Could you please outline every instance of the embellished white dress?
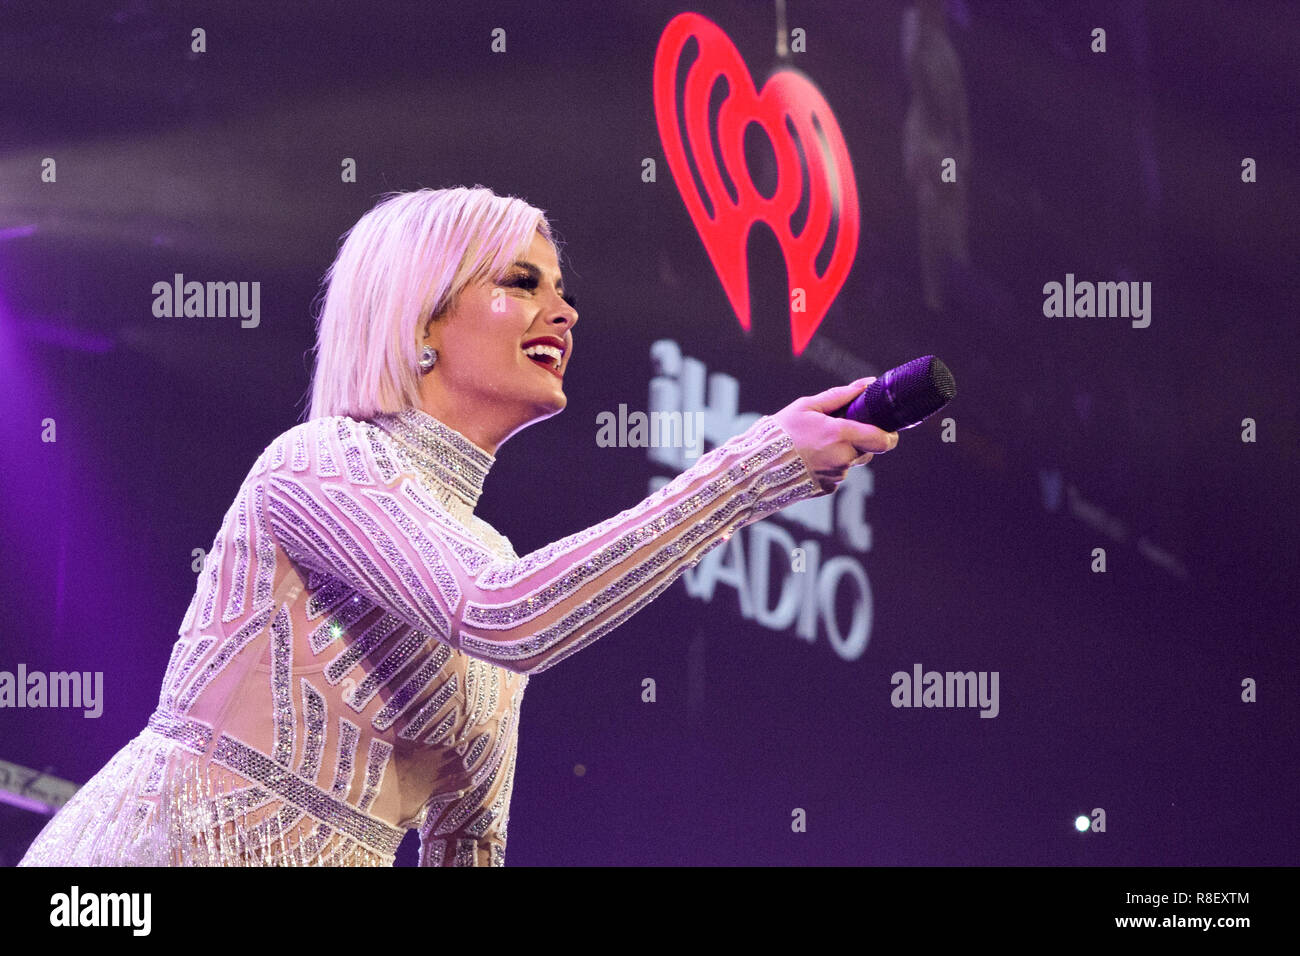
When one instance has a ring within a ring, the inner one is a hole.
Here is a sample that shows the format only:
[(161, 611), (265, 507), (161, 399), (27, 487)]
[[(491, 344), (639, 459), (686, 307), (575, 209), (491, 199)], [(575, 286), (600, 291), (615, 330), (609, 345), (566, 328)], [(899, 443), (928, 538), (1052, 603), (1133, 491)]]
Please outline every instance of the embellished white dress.
[(494, 457), (427, 413), (411, 408), (367, 421), (332, 416), (299, 424), (273, 441), (257, 460), (223, 520), (170, 657), (156, 710), (145, 728), (61, 808), (32, 844), (20, 865), (391, 865), (405, 830), (419, 830), (421, 865), (503, 865), (522, 698), (528, 679), (618, 627), (735, 531), (795, 501), (826, 494), (781, 426), (769, 415), (707, 454), (647, 499), (611, 519), (519, 558), (508, 540), (473, 513)]

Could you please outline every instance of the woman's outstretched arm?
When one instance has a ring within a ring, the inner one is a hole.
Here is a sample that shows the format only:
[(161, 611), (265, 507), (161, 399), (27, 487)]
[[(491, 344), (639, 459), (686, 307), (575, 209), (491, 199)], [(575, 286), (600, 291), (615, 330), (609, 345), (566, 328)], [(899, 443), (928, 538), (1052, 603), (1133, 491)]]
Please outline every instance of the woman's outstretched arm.
[[(341, 579), (412, 626), (490, 663), (521, 673), (539, 673), (606, 634), (642, 608), (733, 532), (795, 501), (827, 494), (857, 452), (844, 436), (885, 435), (874, 428), (818, 415), (805, 404), (822, 396), (795, 402), (776, 416), (767, 416), (709, 453), (642, 502), (594, 526), (514, 560), (501, 560), (464, 532), (412, 474), (396, 471), (374, 426), (341, 418), (313, 420), (280, 436), (286, 447), (271, 452), (263, 475), (267, 521), (272, 534), (290, 556), (307, 568)], [(791, 432), (799, 433), (804, 443), (797, 447)], [(298, 430), (315, 431), (304, 441)], [(879, 450), (891, 447), (886, 435)]]

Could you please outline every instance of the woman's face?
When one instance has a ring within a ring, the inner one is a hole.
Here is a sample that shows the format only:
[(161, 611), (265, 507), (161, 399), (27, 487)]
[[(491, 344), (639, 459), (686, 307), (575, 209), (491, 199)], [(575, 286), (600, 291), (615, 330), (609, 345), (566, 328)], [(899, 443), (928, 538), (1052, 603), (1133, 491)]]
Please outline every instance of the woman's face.
[(429, 325), (426, 342), (439, 351), (434, 369), (420, 379), (424, 410), (494, 454), (497, 446), (524, 426), (559, 413), (567, 404), (562, 377), (573, 360), (573, 327), (579, 317), (571, 296), (566, 299), (555, 248), (538, 232), (530, 245), (498, 284), (489, 279), (467, 285), (452, 309)]

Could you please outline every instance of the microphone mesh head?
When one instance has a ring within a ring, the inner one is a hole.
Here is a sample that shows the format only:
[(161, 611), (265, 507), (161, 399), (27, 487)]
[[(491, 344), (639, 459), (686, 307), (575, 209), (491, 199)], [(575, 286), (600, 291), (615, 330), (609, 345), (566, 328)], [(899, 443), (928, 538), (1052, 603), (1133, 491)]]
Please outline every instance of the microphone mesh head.
[(955, 396), (955, 381), (948, 367), (935, 356), (929, 355), (912, 360), (890, 371), (884, 378), (873, 385), (883, 383), (889, 397), (888, 408), (889, 430), (909, 428), (921, 422), (946, 405)]

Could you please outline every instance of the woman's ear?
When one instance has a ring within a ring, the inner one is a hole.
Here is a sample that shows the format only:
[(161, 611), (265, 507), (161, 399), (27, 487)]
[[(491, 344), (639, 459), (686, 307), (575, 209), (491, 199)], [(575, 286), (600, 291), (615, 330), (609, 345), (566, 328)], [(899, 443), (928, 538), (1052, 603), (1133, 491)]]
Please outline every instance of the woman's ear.
[(429, 335), (432, 324), (436, 321), (443, 318), (448, 314), (455, 309), (458, 296), (452, 296), (445, 301), (440, 309), (434, 311), (424, 325), (423, 335), (427, 339)]
[(423, 335), (421, 344), (428, 341), (432, 327), (435, 321), (445, 314), (446, 308), (441, 312), (432, 314), (423, 326)]

